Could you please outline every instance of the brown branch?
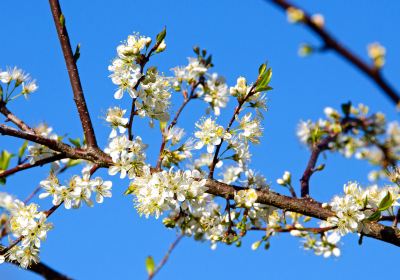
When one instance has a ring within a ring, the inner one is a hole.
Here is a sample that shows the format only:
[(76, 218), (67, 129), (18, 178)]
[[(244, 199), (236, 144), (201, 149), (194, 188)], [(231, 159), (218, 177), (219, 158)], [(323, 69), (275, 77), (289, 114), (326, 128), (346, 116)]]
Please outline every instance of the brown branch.
[(91, 150), (85, 150), (74, 148), (62, 142), (40, 136), (41, 135), (34, 135), (0, 124), (0, 134), (7, 135), (27, 140), (46, 146), (51, 149), (57, 152), (64, 153), (66, 158), (77, 159), (82, 159), (87, 160), (100, 165), (101, 166), (108, 166), (112, 162), (110, 157), (100, 150), (99, 149)]
[(0, 100), (0, 113), (4, 115), (7, 118), (5, 119), (12, 122), (16, 125), (22, 130), (29, 133), (35, 134), (35, 131), (20, 119), (15, 115), (6, 107), (6, 103), (4, 101)]
[(63, 53), (71, 84), (73, 92), (74, 100), (77, 108), (84, 133), (85, 137), (87, 143), (90, 148), (98, 148), (94, 130), (92, 124), (91, 120), (86, 103), (75, 59), (72, 51), (68, 33), (66, 28), (64, 15), (62, 13), (60, 5), (58, 0), (49, 0), (51, 10), (56, 28)]
[(0, 178), (4, 178), (11, 175), (21, 171), (24, 170), (39, 166), (42, 166), (48, 163), (51, 163), (62, 159), (66, 157), (65, 154), (61, 153), (36, 161), (34, 164), (28, 163), (20, 164), (14, 167), (7, 170), (1, 171), (0, 172)]
[(292, 7), (303, 10), (304, 14), (304, 18), (302, 22), (322, 40), (325, 44), (324, 49), (332, 50), (348, 62), (358, 69), (368, 77), (374, 82), (395, 105), (399, 105), (400, 101), (400, 97), (398, 92), (384, 79), (378, 69), (365, 63), (363, 60), (353, 53), (340, 42), (334, 38), (331, 34), (322, 27), (316, 24), (306, 12), (302, 9), (285, 0), (266, 0), (269, 2), (274, 4), (285, 11), (289, 8)]
[(331, 226), (330, 227), (314, 228), (300, 228), (292, 225), (285, 228), (260, 228), (254, 227), (250, 228), (250, 230), (263, 231), (269, 231), (269, 230), (274, 232), (285, 233), (290, 232), (295, 230), (302, 231), (310, 232), (315, 233), (322, 233), (335, 229), (335, 227)]
[[(283, 210), (297, 213), (322, 220), (324, 220), (335, 215), (331, 210), (322, 207), (321, 203), (309, 198), (295, 198), (286, 196), (270, 191), (263, 190), (265, 191), (257, 191), (258, 197), (256, 202), (276, 207)], [(365, 222), (365, 230), (363, 230), (363, 235), (379, 240), (398, 246), (400, 246), (400, 231), (399, 229), (387, 226), (374, 222)], [(214, 180), (208, 179), (206, 185), (208, 193), (225, 198), (233, 199), (235, 191), (242, 189), (238, 187), (225, 184)]]
[(185, 235), (181, 234), (176, 239), (170, 246), (167, 252), (163, 258), (151, 274), (149, 274), (148, 280), (149, 280), (153, 279), (155, 275), (159, 272), (166, 263), (168, 260), (170, 255), (174, 249), (178, 244), (180, 241), (184, 236)]
[(334, 135), (323, 139), (320, 143), (315, 144), (313, 148), (306, 168), (300, 180), (301, 188), (301, 197), (308, 197), (309, 195), (309, 182), (312, 175), (315, 171), (315, 166), (317, 162), (319, 156), (322, 151), (329, 149), (329, 143), (333, 141), (336, 137), (338, 135)]

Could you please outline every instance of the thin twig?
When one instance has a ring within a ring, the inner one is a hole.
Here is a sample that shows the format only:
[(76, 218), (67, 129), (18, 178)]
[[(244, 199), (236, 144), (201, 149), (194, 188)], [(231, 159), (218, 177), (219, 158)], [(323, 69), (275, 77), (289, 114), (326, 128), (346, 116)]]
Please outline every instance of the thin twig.
[(183, 110), (189, 102), (193, 99), (197, 98), (197, 97), (194, 93), (196, 92), (195, 91), (199, 85), (204, 83), (204, 76), (200, 77), (198, 82), (192, 85), (191, 91), (189, 97), (185, 97), (183, 102), (177, 111), (173, 119), (169, 125), (167, 131), (163, 132), (162, 135), (162, 142), (160, 147), (159, 156), (157, 161), (156, 168), (158, 171), (161, 167), (161, 166), (163, 155), (162, 155), (165, 148), (166, 142), (165, 132), (167, 132), (172, 129), (171, 128), (175, 126)]
[(358, 69), (371, 79), (376, 85), (380, 87), (385, 94), (396, 106), (399, 105), (400, 99), (399, 93), (383, 78), (380, 71), (376, 68), (364, 62), (363, 60), (353, 53), (340, 42), (336, 39), (327, 31), (322, 27), (315, 23), (307, 13), (302, 9), (285, 0), (266, 0), (266, 1), (274, 4), (285, 11), (289, 8), (292, 7), (300, 9), (304, 12), (304, 18), (302, 22), (322, 40), (325, 44), (324, 49), (331, 50), (335, 52), (340, 56)]
[(155, 275), (159, 272), (166, 263), (168, 260), (170, 255), (175, 248), (179, 243), (180, 241), (184, 236), (185, 235), (181, 234), (176, 239), (170, 246), (167, 252), (164, 256), (163, 258), (151, 274), (149, 275), (148, 280), (149, 280), (153, 279)]
[(8, 120), (12, 122), (16, 125), (22, 130), (29, 133), (35, 134), (35, 131), (23, 121), (20, 119), (14, 114), (6, 107), (6, 103), (4, 101), (0, 100), (0, 113), (4, 115), (6, 118), (6, 120)]
[[(245, 103), (251, 96), (255, 94), (255, 87), (257, 83), (255, 83), (250, 89), (248, 94), (243, 99), (238, 101), (238, 104), (235, 109), (232, 117), (226, 129), (226, 132), (229, 132), (232, 125), (237, 115), (239, 114), (242, 107)], [(212, 179), (214, 174), (215, 167), (218, 162), (218, 155), (224, 141), (222, 137), (220, 142), (217, 146), (214, 155), (213, 160), (210, 166), (208, 178)]]
[(21, 171), (24, 170), (39, 166), (42, 166), (48, 163), (51, 163), (62, 159), (66, 157), (65, 154), (61, 153), (36, 161), (34, 164), (28, 163), (20, 164), (14, 167), (7, 170), (3, 171), (0, 172), (0, 178), (4, 178), (13, 174)]

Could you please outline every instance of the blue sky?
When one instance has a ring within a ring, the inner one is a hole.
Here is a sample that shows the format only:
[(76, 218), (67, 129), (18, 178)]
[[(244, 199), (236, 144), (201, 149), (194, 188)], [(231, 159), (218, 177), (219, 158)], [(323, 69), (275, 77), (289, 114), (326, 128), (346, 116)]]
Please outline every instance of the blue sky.
[[(260, 171), (273, 183), (286, 170), (292, 171), (294, 182), (299, 179), (308, 159), (308, 152), (295, 137), (296, 125), (300, 119), (318, 119), (326, 106), (337, 107), (350, 100), (354, 103), (362, 102), (370, 106), (371, 111), (384, 111), (391, 121), (398, 117), (393, 106), (373, 83), (334, 54), (315, 55), (305, 59), (297, 56), (298, 45), (303, 42), (318, 44), (318, 40), (303, 27), (288, 24), (283, 12), (261, 0), (149, 1), (132, 1), (126, 0), (100, 1), (61, 1), (73, 46), (81, 42), (81, 57), (78, 64), (85, 93), (100, 144), (105, 147), (109, 131), (102, 117), (110, 105), (128, 106), (128, 98), (118, 104), (113, 98), (114, 86), (108, 78), (107, 66), (115, 54), (115, 47), (133, 31), (153, 37), (166, 25), (168, 30), (166, 51), (151, 61), (167, 74), (171, 67), (186, 64), (186, 57), (192, 56), (192, 46), (196, 44), (210, 51), (214, 56), (215, 71), (226, 77), (229, 84), (233, 85), (240, 74), (254, 81), (259, 65), (267, 59), (273, 70), (272, 86), (274, 90), (269, 93), (269, 110), (264, 120), (265, 133), (263, 144), (253, 148), (252, 167)], [(146, 256), (153, 255), (159, 261), (176, 235), (173, 231), (165, 229), (159, 220), (140, 218), (133, 207), (132, 198), (121, 195), (129, 181), (114, 180), (113, 198), (91, 209), (85, 208), (76, 211), (61, 209), (50, 218), (55, 226), (43, 244), (41, 257), (44, 262), (76, 279), (144, 279), (146, 275), (144, 263)], [(365, 238), (363, 246), (358, 246), (356, 237), (344, 237), (341, 258), (326, 260), (301, 249), (298, 239), (283, 235), (273, 239), (270, 250), (251, 251), (250, 246), (257, 236), (252, 234), (241, 248), (221, 246), (215, 251), (211, 251), (208, 244), (196, 242), (188, 238), (184, 239), (157, 278), (162, 279), (254, 279), (285, 279), (294, 276), (299, 279), (335, 279), (339, 276), (365, 278), (379, 277), (389, 267), (396, 267), (400, 259), (397, 247)], [(32, 125), (47, 121), (57, 133), (77, 137), (81, 136), (81, 130), (55, 29), (47, 1), (20, 1), (5, 1), (1, 4), (2, 38), (0, 45), (0, 68), (16, 65), (24, 69), (38, 80), (40, 88), (27, 102), (21, 99), (11, 105), (11, 110)], [(394, 86), (400, 89), (399, 71), (400, 41), (395, 27), (399, 25), (400, 2), (371, 0), (367, 1), (313, 1), (302, 4), (310, 11), (324, 14), (327, 27), (359, 55), (366, 59), (366, 45), (377, 40), (387, 48), (387, 62), (382, 72)], [(357, 180), (364, 184), (368, 183), (366, 174), (371, 168), (367, 163), (327, 154), (326, 169), (312, 178), (311, 193), (319, 201), (328, 201), (349, 180)], [(49, 168), (43, 167), (10, 177), (4, 190), (24, 199), (47, 174)], [(144, 121), (137, 121), (135, 130), (150, 145), (149, 158), (154, 161), (159, 143), (159, 135), (148, 129)], [(41, 279), (35, 275), (9, 265), (1, 265), (0, 270), (1, 279)], [(205, 106), (193, 106), (183, 113), (181, 127), (192, 127), (195, 120), (205, 111)], [(0, 149), (16, 149), (17, 142), (0, 136)], [(49, 206), (48, 201), (42, 203), (44, 210)], [(274, 184), (273, 189), (285, 192)], [(231, 106), (225, 111), (228, 118)], [(60, 179), (68, 179), (70, 173)], [(106, 172), (98, 172), (106, 177)]]

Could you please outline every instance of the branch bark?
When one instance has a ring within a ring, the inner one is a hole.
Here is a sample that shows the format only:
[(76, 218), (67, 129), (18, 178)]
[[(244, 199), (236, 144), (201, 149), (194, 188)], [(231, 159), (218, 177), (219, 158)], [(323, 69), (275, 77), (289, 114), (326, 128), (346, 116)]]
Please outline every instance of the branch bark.
[(363, 73), (373, 81), (393, 103), (397, 106), (400, 102), (400, 98), (399, 94), (382, 76), (378, 69), (370, 65), (365, 62), (336, 39), (327, 31), (323, 28), (313, 22), (309, 14), (299, 7), (286, 0), (265, 0), (271, 3), (285, 11), (289, 8), (292, 7), (300, 9), (304, 12), (304, 18), (303, 23), (315, 34), (324, 42), (324, 49), (332, 50)]
[[(258, 198), (256, 202), (273, 206), (285, 210), (294, 212), (319, 219), (324, 220), (335, 215), (333, 211), (322, 207), (322, 204), (310, 198), (295, 198), (286, 196), (270, 191), (257, 191)], [(365, 228), (362, 233), (366, 236), (392, 244), (400, 247), (400, 231), (399, 229), (387, 226), (374, 222), (365, 222)], [(208, 189), (207, 193), (226, 198), (233, 199), (235, 191), (242, 189), (242, 188), (225, 184), (217, 181), (208, 179), (206, 185)]]
[(39, 144), (44, 145), (53, 150), (57, 152), (64, 153), (66, 158), (77, 159), (82, 159), (90, 161), (101, 166), (105, 166), (104, 163), (107, 167), (112, 161), (111, 158), (99, 149), (91, 150), (85, 150), (74, 148), (62, 142), (51, 139), (46, 138), (39, 135), (35, 135), (14, 129), (5, 125), (0, 124), (0, 134), (7, 135), (31, 141)]
[(49, 0), (51, 10), (56, 28), (63, 53), (71, 84), (73, 92), (74, 100), (77, 108), (87, 144), (91, 148), (98, 148), (94, 130), (92, 124), (87, 105), (85, 99), (75, 59), (72, 51), (68, 33), (66, 28), (64, 15), (62, 13), (60, 5), (58, 0)]

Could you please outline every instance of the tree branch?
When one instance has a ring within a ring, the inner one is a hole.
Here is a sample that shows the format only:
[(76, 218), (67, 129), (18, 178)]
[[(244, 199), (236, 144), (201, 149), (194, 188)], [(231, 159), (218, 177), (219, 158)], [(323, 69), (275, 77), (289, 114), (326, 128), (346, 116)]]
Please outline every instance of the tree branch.
[(324, 48), (335, 52), (345, 60), (351, 64), (362, 72), (373, 81), (396, 106), (400, 104), (400, 98), (399, 94), (382, 76), (378, 69), (365, 63), (363, 60), (353, 53), (340, 42), (334, 38), (331, 34), (322, 27), (313, 22), (309, 14), (302, 9), (285, 0), (265, 0), (275, 5), (285, 11), (289, 8), (292, 7), (300, 9), (304, 12), (304, 18), (302, 22), (322, 40), (325, 44)]
[(0, 113), (4, 115), (7, 118), (5, 119), (12, 122), (16, 125), (22, 130), (29, 133), (34, 134), (35, 134), (35, 131), (20, 119), (15, 115), (6, 107), (6, 103), (4, 101), (0, 100)]
[(46, 138), (39, 135), (35, 135), (14, 129), (5, 125), (0, 124), (0, 134), (7, 135), (27, 140), (46, 146), (51, 149), (57, 152), (64, 153), (66, 158), (77, 159), (82, 159), (87, 160), (102, 166), (106, 163), (106, 167), (112, 162), (111, 158), (99, 149), (94, 150), (85, 150), (74, 148), (62, 142), (51, 139)]
[(58, 0), (49, 0), (51, 10), (56, 28), (63, 53), (71, 84), (73, 92), (74, 100), (77, 108), (87, 144), (91, 148), (98, 148), (94, 130), (92, 124), (91, 120), (86, 103), (75, 59), (72, 51), (70, 42), (68, 34), (65, 23), (65, 18), (62, 13), (60, 5)]
[[(316, 218), (321, 220), (325, 220), (330, 217), (335, 216), (334, 212), (327, 208), (322, 207), (321, 203), (309, 198), (295, 198), (286, 196), (270, 191), (257, 191), (258, 198), (256, 202), (273, 206), (284, 210), (293, 212)], [(365, 228), (362, 233), (366, 236), (392, 244), (400, 247), (400, 230), (396, 228), (390, 227), (374, 222), (365, 222)], [(207, 193), (226, 198), (233, 199), (235, 191), (237, 191), (244, 188), (242, 188), (225, 184), (214, 180), (208, 179), (206, 185), (208, 189)]]
[(39, 166), (43, 166), (45, 164), (54, 162), (58, 160), (64, 159), (66, 157), (65, 154), (61, 153), (60, 154), (56, 154), (47, 158), (42, 159), (37, 161), (33, 164), (29, 163), (20, 164), (12, 168), (0, 172), (0, 178), (4, 178), (13, 174), (21, 171), (24, 170)]

